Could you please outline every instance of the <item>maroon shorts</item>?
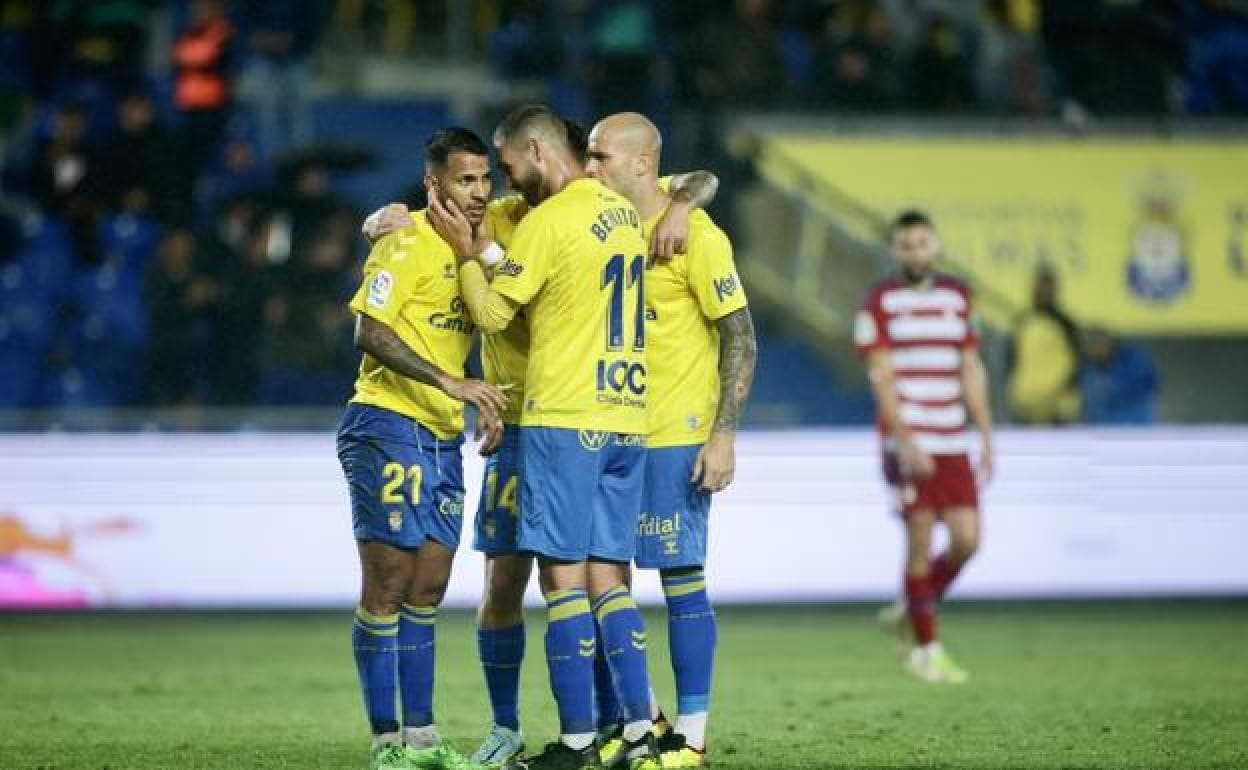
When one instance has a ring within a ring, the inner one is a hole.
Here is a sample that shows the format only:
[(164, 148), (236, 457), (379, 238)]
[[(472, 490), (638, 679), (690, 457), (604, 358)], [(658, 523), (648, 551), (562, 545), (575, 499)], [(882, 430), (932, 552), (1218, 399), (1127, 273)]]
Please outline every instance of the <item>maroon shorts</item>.
[(884, 469), (885, 477), (895, 493), (898, 512), (904, 517), (920, 511), (930, 512), (938, 517), (942, 516), (945, 510), (956, 508), (978, 509), (978, 494), (977, 485), (968, 455), (964, 454), (948, 455), (932, 455), (935, 465), (934, 473), (924, 478), (908, 478), (901, 474), (897, 456), (893, 454), (884, 454)]

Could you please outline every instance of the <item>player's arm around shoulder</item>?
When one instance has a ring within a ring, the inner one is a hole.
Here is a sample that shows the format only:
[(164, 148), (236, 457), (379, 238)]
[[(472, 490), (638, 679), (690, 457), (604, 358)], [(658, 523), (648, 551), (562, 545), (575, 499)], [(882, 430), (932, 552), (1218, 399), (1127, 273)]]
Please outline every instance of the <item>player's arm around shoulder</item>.
[(714, 199), (720, 182), (714, 173), (702, 169), (663, 177), (660, 181), (660, 187), (670, 195), (672, 202), (657, 222), (651, 234), (650, 252), (653, 257), (660, 259), (672, 259), (678, 254), (685, 253), (689, 245), (691, 215), (696, 210), (708, 206)]

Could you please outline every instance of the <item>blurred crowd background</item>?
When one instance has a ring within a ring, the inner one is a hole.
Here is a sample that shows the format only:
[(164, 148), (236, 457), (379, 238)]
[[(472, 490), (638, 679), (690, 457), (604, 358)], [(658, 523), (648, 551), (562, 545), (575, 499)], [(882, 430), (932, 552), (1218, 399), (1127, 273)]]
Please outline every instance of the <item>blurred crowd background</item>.
[[(926, 121), (966, 121), (971, 127), (1032, 121), (1073, 133), (1122, 118), (1162, 127), (1175, 121), (1232, 120), (1248, 112), (1248, 7), (1233, 0), (987, 0), (983, 1), (865, 0), (255, 0), (0, 0), (0, 179), (0, 409), (9, 425), (57, 423), (78, 410), (170, 407), (193, 423), (206, 407), (335, 407), (348, 398), (356, 364), (347, 302), (366, 247), (357, 229), (367, 210), (393, 198), (419, 206), (420, 142), (441, 123), (466, 123), (484, 131), (514, 103), (540, 99), (583, 121), (622, 109), (643, 109), (664, 129), (668, 169), (712, 168), (725, 183), (714, 212), (734, 236), (743, 230), (739, 193), (755, 179), (751, 162), (728, 127), (737, 115), (777, 114), (787, 120), (876, 119), (923, 127)], [(1058, 274), (1040, 266), (1030, 308), (1018, 308), (1016, 325), (1000, 330), (1001, 355), (994, 358), (1003, 418), (1036, 423), (1148, 423), (1157, 419), (1157, 397), (1166, 384), (1146, 345), (1080, 323), (1060, 301)], [(854, 365), (776, 307), (759, 309), (764, 344), (754, 424), (862, 423), (871, 419), (870, 397)], [(1058, 382), (1033, 403), (1011, 397), (1005, 383), (1031, 378)]]

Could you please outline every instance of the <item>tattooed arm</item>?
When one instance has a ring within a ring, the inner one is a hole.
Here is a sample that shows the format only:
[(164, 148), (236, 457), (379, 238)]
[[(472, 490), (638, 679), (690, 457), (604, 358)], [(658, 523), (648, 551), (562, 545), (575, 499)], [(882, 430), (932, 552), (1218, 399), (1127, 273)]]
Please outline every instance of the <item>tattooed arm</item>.
[(686, 252), (690, 213), (697, 208), (703, 208), (711, 203), (715, 197), (719, 183), (717, 176), (710, 171), (699, 170), (671, 176), (670, 188), (671, 204), (657, 222), (651, 235), (650, 254), (661, 259), (671, 259), (675, 254)]
[(670, 188), (670, 194), (674, 204), (686, 205), (689, 209), (698, 208), (704, 208), (714, 200), (719, 184), (718, 178), (714, 173), (704, 170), (696, 170), (690, 172), (675, 174), (671, 177)]
[(453, 398), (473, 404), (490, 424), (497, 423), (506, 406), (506, 396), (497, 387), (480, 381), (455, 377), (446, 373), (411, 349), (391, 328), (371, 317), (361, 314), (356, 319), (354, 341), (357, 348), (375, 358), (385, 367), (405, 377), (441, 390)]
[(752, 384), (757, 356), (757, 344), (749, 307), (743, 307), (720, 319), (717, 324), (720, 336), (719, 366), (720, 398), (711, 436), (700, 451), (694, 466), (693, 481), (700, 482), (701, 489), (708, 492), (719, 492), (731, 484), (735, 473), (735, 434), (739, 419), (749, 395)]

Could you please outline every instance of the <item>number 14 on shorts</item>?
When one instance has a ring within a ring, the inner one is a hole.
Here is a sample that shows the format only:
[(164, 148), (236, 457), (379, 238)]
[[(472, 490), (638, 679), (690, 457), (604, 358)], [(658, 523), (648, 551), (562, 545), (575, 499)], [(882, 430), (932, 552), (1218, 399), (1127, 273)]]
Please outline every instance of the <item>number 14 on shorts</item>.
[(508, 512), (515, 518), (518, 514), (518, 476), (512, 475), (503, 484), (500, 492), (498, 482), (498, 471), (492, 469), (486, 474), (485, 485), (485, 510), (490, 511), (496, 510), (500, 507)]

